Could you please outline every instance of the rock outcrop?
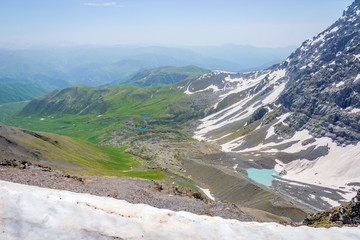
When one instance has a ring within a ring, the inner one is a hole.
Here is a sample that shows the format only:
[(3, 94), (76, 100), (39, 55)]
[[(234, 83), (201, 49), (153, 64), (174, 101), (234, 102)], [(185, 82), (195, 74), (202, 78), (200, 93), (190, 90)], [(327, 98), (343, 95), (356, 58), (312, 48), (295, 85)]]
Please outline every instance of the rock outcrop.
[(308, 216), (303, 222), (304, 225), (319, 227), (329, 227), (333, 226), (352, 225), (356, 226), (360, 224), (360, 189), (354, 198), (349, 202), (338, 207), (334, 208), (330, 210), (324, 211)]

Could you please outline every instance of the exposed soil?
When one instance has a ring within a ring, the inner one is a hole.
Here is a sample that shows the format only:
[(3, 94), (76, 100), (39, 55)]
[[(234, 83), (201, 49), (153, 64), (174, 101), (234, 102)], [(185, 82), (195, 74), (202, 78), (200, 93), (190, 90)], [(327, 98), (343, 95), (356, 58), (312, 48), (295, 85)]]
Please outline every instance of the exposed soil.
[(122, 178), (110, 177), (82, 176), (70, 175), (60, 171), (23, 161), (9, 160), (2, 160), (0, 163), (0, 180), (48, 188), (64, 190), (81, 193), (88, 193), (93, 195), (111, 197), (118, 199), (125, 200), (131, 203), (137, 204), (141, 203), (160, 208), (168, 209), (176, 211), (185, 211), (197, 214), (203, 214), (231, 219), (236, 219), (242, 221), (253, 221), (255, 220), (243, 212), (235, 205), (228, 203), (216, 202), (203, 198), (199, 192), (194, 191), (177, 186), (146, 180), (123, 177)]

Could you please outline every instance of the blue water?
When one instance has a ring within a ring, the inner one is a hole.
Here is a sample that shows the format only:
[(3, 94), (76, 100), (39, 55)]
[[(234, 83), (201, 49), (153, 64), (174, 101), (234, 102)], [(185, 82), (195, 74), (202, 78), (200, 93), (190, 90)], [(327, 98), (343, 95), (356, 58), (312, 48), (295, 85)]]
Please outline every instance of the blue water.
[(150, 118), (150, 116), (140, 116), (143, 118)]
[(271, 186), (272, 185), (272, 181), (275, 179), (274, 176), (278, 176), (280, 177), (275, 170), (271, 169), (264, 169), (248, 168), (247, 171), (248, 177), (255, 181), (256, 182), (267, 186)]
[(141, 127), (143, 128), (139, 128), (139, 130), (149, 130), (149, 128), (147, 128)]

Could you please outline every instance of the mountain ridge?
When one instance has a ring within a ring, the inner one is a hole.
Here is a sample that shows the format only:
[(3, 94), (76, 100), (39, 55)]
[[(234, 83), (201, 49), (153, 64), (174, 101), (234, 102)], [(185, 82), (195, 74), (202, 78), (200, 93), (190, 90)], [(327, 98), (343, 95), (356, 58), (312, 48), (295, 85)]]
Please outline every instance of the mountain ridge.
[[(214, 71), (194, 79), (177, 83), (178, 87), (187, 95), (208, 94), (215, 101), (209, 115), (199, 121), (193, 128), (194, 138), (221, 145), (223, 151), (237, 153), (247, 157), (253, 162), (266, 163), (267, 167), (283, 173), (281, 179), (277, 178), (272, 182), (274, 187), (299, 199), (299, 194), (292, 193), (291, 187), (285, 186), (284, 181), (292, 187), (290, 180), (318, 186), (326, 186), (332, 189), (338, 189), (338, 193), (343, 196), (342, 202), (349, 200), (350, 192), (354, 192), (356, 183), (360, 181), (360, 170), (356, 166), (359, 160), (360, 152), (359, 142), (360, 138), (360, 111), (359, 107), (360, 91), (360, 50), (359, 45), (360, 1), (356, 0), (350, 7), (346, 9), (340, 19), (320, 34), (306, 41), (282, 63), (265, 70), (246, 73), (235, 73), (220, 71)], [(316, 196), (304, 193), (302, 201), (311, 204)], [(322, 196), (330, 205), (336, 203), (328, 196)]]
[(176, 83), (180, 81), (195, 77), (201, 75), (205, 73), (210, 72), (210, 70), (198, 67), (194, 65), (186, 65), (188, 66), (181, 67), (167, 66), (151, 69), (147, 69), (143, 70), (124, 79), (114, 82), (108, 85), (129, 85), (143, 87), (148, 87), (153, 86), (157, 87)]

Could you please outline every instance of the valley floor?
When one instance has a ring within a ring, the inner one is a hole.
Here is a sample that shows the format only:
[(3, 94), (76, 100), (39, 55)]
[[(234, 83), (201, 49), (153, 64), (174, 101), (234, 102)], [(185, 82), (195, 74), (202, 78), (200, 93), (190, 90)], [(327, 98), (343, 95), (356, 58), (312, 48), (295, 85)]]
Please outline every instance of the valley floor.
[(328, 229), (320, 228), (298, 227), (285, 226), (275, 223), (266, 223), (244, 222), (216, 217), (202, 216), (186, 212), (176, 212), (169, 210), (156, 208), (142, 204), (132, 204), (125, 201), (116, 199), (37, 187), (0, 181), (0, 239), (23, 239), (27, 240), (43, 238), (60, 239), (275, 239), (279, 240), (286, 239), (338, 239), (347, 240), (360, 238), (360, 228), (332, 228)]

